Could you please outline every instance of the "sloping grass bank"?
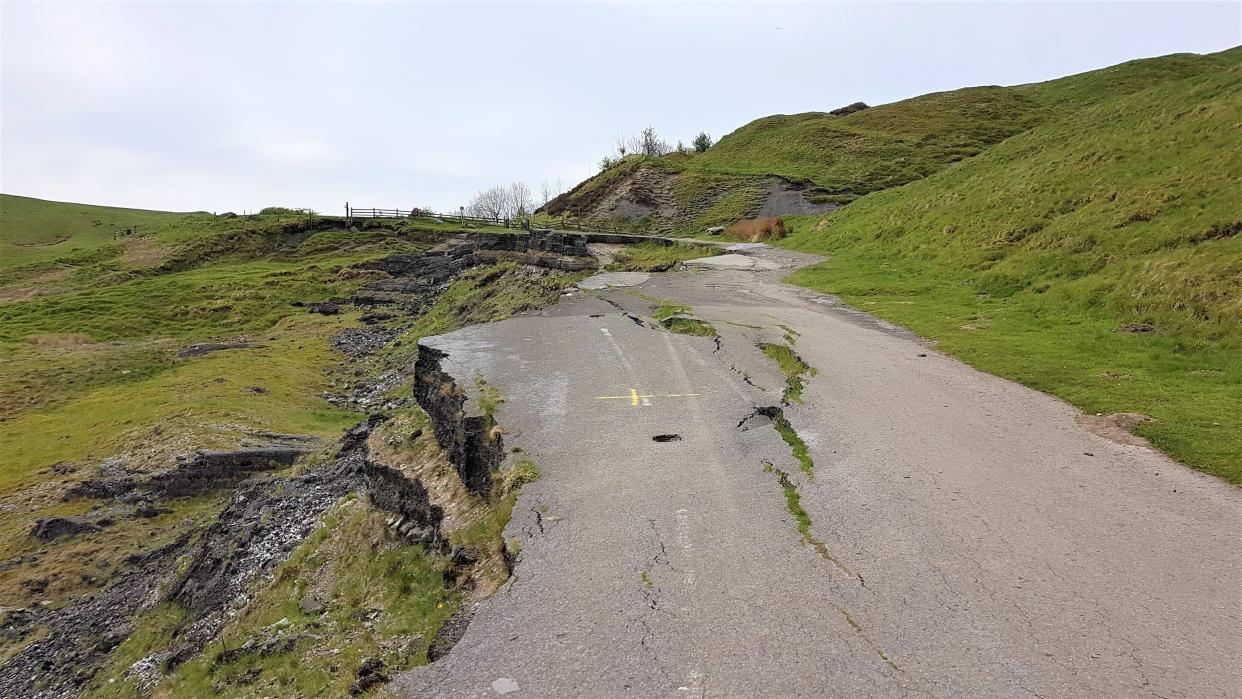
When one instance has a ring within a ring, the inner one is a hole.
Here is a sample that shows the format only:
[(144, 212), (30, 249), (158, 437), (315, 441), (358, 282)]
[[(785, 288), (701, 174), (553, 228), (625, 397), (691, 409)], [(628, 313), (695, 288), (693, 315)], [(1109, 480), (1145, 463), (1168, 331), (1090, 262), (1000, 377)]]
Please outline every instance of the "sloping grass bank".
[(795, 273), (792, 282), (839, 295), (847, 302), (937, 341), (940, 348), (982, 369), (1067, 399), (1088, 413), (1139, 412), (1156, 418), (1136, 431), (1178, 460), (1242, 485), (1242, 237), (1242, 218), (1235, 203), (1242, 200), (1242, 154), (1236, 146), (1242, 120), (1242, 71), (1233, 67), (1109, 99), (1014, 137), (961, 164), (914, 183), (870, 195), (828, 216), (795, 220), (794, 234), (780, 245), (830, 255), (830, 261)]

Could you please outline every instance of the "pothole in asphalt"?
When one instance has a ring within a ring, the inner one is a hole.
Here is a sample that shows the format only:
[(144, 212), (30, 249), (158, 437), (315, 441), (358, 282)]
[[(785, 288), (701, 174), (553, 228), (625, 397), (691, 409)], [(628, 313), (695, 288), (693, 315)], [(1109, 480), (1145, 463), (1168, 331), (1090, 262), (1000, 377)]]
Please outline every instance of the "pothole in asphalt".
[(682, 439), (681, 435), (677, 434), (660, 434), (652, 437), (653, 441), (664, 443), (671, 442), (681, 441)]

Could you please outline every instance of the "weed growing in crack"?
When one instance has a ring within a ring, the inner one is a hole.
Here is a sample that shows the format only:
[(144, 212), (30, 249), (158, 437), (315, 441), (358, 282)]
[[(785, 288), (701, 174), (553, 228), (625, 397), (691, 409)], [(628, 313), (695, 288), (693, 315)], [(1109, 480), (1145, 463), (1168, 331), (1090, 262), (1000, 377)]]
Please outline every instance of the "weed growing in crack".
[(718, 337), (718, 331), (710, 324), (699, 319), (682, 317), (673, 317), (661, 321), (661, 325), (666, 329), (674, 333), (705, 337)]
[(815, 538), (811, 531), (812, 520), (809, 514), (802, 506), (800, 501), (801, 497), (796, 485), (790, 480), (788, 473), (775, 467), (771, 463), (764, 462), (764, 472), (775, 474), (785, 496), (787, 510), (794, 518), (797, 523), (797, 528), (805, 543), (811, 544), (822, 558), (836, 566), (849, 575), (854, 575), (849, 569), (832, 556), (823, 542)]
[(652, 316), (662, 327), (671, 332), (695, 336), (716, 337), (720, 334), (710, 323), (696, 318), (688, 317), (691, 313), (691, 306), (666, 300), (643, 296), (641, 297), (659, 304)]
[(784, 492), (787, 509), (795, 519), (798, 525), (798, 530), (806, 542), (816, 544), (818, 549), (824, 545), (815, 540), (811, 534), (810, 530), (812, 522), (809, 515), (800, 503), (800, 494), (786, 472), (769, 464), (765, 463), (765, 471), (776, 475), (778, 481)]
[(814, 464), (809, 452), (808, 447), (782, 413), (777, 413), (773, 418), (775, 428), (787, 444), (791, 447), (792, 455), (799, 461), (801, 470), (807, 475), (810, 480), (814, 481)]
[[(808, 364), (787, 345), (772, 343), (759, 343), (759, 347), (764, 354), (776, 362), (781, 371), (786, 376), (786, 388), (782, 397), (782, 402), (787, 405), (794, 403), (802, 403), (803, 376), (815, 376), (818, 370)], [(786, 338), (789, 343), (793, 344), (792, 337), (787, 329)]]

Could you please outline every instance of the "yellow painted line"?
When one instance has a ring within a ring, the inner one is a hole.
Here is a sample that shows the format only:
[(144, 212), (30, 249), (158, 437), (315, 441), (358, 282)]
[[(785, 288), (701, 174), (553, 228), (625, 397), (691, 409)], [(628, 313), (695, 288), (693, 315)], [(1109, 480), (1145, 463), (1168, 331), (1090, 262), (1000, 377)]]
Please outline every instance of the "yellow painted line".
[(629, 395), (611, 396), (597, 396), (594, 400), (629, 400), (631, 405), (635, 407), (642, 405), (650, 405), (649, 399), (657, 397), (671, 398), (676, 397), (692, 397), (702, 395), (698, 393), (676, 394), (639, 394), (636, 389), (630, 389)]

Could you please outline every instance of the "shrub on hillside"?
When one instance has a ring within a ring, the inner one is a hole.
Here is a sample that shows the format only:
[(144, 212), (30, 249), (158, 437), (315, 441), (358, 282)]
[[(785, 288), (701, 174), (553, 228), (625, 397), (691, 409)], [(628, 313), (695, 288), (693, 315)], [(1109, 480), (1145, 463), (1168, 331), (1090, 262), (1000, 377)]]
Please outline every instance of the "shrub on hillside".
[(259, 213), (260, 216), (273, 216), (296, 215), (311, 215), (315, 213), (308, 209), (296, 209), (284, 207), (273, 206), (262, 209)]
[(761, 242), (778, 240), (784, 237), (787, 232), (783, 219), (779, 217), (766, 217), (754, 219), (746, 219), (736, 222), (727, 229), (726, 234), (732, 237), (751, 242)]

